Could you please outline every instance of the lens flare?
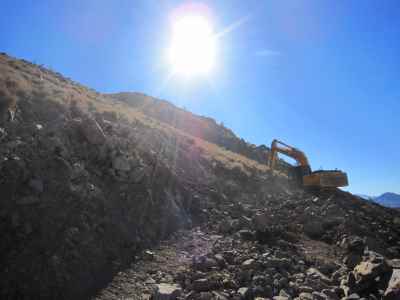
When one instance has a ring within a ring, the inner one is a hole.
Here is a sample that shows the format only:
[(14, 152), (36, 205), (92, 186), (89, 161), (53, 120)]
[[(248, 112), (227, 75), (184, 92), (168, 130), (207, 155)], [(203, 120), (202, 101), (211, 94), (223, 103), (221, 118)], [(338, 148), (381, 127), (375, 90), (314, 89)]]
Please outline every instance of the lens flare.
[(213, 68), (215, 63), (216, 51), (216, 38), (210, 23), (204, 16), (184, 16), (174, 22), (172, 29), (172, 37), (171, 44), (168, 50), (168, 58), (173, 72), (187, 76), (191, 76), (201, 74), (208, 74)]

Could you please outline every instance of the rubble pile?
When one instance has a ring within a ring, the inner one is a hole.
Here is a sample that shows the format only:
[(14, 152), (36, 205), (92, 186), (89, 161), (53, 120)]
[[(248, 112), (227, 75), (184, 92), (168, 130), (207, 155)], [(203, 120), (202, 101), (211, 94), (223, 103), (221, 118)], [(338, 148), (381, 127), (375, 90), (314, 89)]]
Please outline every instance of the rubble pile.
[[(261, 209), (256, 205), (236, 203), (217, 206), (209, 210), (209, 220), (203, 226), (189, 231), (179, 233), (152, 254), (151, 261), (144, 259), (130, 267), (129, 274), (122, 273), (114, 279), (110, 286), (100, 292), (96, 299), (117, 299), (122, 296), (134, 299), (204, 299), (208, 300), (227, 299), (245, 300), (249, 299), (300, 300), (379, 299), (396, 299), (400, 296), (399, 279), (400, 261), (392, 256), (389, 250), (386, 257), (372, 250), (374, 245), (368, 246), (367, 241), (376, 233), (372, 232), (370, 236), (355, 236), (352, 227), (343, 227), (335, 234), (344, 236), (339, 243), (331, 239), (325, 240), (324, 235), (310, 237), (302, 224), (293, 215), (291, 223), (287, 221), (284, 213), (277, 215), (266, 213), (266, 208)], [(382, 236), (376, 240), (384, 243), (386, 237)], [(392, 232), (398, 232), (399, 228), (392, 227)], [(338, 193), (336, 197), (342, 196), (347, 194)], [(327, 201), (320, 197), (319, 202)], [(305, 195), (300, 191), (298, 196)], [(135, 289), (131, 286), (135, 281)], [(277, 194), (278, 199), (283, 194)]]

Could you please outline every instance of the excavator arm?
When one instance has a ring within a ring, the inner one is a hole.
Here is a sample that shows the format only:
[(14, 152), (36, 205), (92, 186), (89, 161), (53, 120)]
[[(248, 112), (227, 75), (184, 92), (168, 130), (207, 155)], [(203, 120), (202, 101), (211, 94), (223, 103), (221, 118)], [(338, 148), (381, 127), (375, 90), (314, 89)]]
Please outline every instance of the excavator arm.
[(278, 140), (274, 139), (271, 145), (271, 148), (269, 157), (268, 164), (271, 169), (274, 169), (277, 157), (277, 153), (281, 153), (286, 155), (294, 159), (295, 159), (299, 166), (305, 167), (309, 167), (309, 163), (307, 158), (305, 154), (301, 151)]

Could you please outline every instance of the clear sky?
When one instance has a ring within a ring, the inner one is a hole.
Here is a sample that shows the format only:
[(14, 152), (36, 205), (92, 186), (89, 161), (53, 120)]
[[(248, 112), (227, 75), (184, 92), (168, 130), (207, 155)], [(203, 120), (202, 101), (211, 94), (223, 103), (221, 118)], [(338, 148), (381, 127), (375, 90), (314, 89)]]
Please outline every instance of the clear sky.
[(351, 192), (375, 195), (388, 191), (400, 193), (400, 2), (396, 0), (305, 1), (301, 0), (275, 1), (201, 1), (217, 32), (224, 32), (218, 40), (217, 64), (210, 74), (186, 79), (170, 75), (170, 69), (164, 58), (171, 36), (170, 27), (171, 15), (184, 1), (129, 0), (107, 1), (100, 0), (34, 1), (2, 0), (0, 12), (0, 51), (44, 65), (101, 92), (137, 91), (168, 100), (195, 113), (212, 117), (234, 130), (236, 134), (254, 144), (269, 144), (273, 138), (278, 138), (303, 150), (308, 155), (313, 168), (338, 169), (348, 171)]

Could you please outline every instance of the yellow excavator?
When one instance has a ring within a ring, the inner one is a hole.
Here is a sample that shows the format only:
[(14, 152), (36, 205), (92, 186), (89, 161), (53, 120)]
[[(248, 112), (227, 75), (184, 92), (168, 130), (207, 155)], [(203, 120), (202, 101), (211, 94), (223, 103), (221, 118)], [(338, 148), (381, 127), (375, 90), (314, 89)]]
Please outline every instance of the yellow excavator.
[(274, 169), (277, 158), (277, 154), (280, 153), (284, 154), (296, 160), (298, 166), (292, 166), (289, 171), (289, 178), (293, 180), (300, 186), (314, 188), (331, 188), (347, 186), (348, 182), (347, 174), (339, 170), (320, 170), (312, 172), (306, 155), (300, 150), (275, 139), (272, 142), (268, 160), (268, 164), (271, 170)]

